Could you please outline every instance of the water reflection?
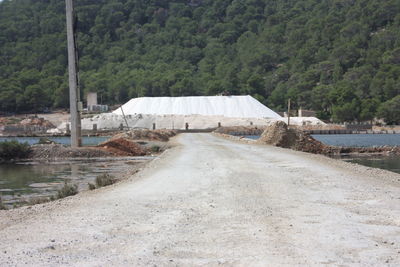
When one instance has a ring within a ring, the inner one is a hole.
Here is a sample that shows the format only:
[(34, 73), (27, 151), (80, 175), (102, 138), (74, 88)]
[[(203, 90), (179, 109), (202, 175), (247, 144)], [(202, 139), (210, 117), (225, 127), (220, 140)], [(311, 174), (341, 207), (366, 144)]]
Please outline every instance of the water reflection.
[(14, 164), (0, 164), (0, 195), (4, 203), (10, 207), (14, 203), (23, 202), (30, 198), (35, 197), (51, 196), (55, 194), (59, 188), (63, 186), (64, 182), (72, 183), (78, 185), (79, 190), (86, 190), (88, 187), (88, 183), (94, 183), (96, 176), (106, 173), (118, 177), (131, 173), (138, 163), (148, 160), (148, 158), (141, 158), (137, 157), (132, 159), (95, 161), (65, 161), (53, 163), (33, 162)]
[(370, 167), (384, 169), (392, 171), (398, 173), (400, 173), (400, 155), (380, 156), (369, 155), (367, 156), (342, 156), (341, 159), (350, 162)]
[[(25, 143), (25, 142), (31, 145), (39, 143), (40, 137), (0, 137), (0, 142), (6, 141), (15, 140), (21, 143)], [(110, 138), (109, 136), (93, 136), (91, 137), (82, 137), (82, 142), (83, 146), (94, 146)], [(65, 136), (61, 136), (63, 137), (45, 137), (48, 139), (60, 144), (66, 145), (70, 146), (70, 139), (72, 138)]]
[(384, 146), (400, 146), (400, 134), (335, 134), (331, 135), (311, 135), (316, 139), (328, 145), (336, 146), (353, 147), (361, 147)]

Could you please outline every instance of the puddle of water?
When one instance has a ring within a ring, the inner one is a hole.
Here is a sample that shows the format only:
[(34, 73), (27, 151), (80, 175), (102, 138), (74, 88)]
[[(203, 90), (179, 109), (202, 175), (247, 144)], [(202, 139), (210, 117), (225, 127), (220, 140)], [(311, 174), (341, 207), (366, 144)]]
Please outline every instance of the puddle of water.
[(65, 182), (72, 184), (77, 184), (79, 191), (88, 190), (88, 183), (94, 183), (97, 176), (103, 174), (109, 174), (119, 178), (132, 172), (138, 163), (143, 162), (150, 159), (150, 157), (137, 157), (133, 158), (126, 158), (119, 160), (111, 160), (107, 159), (99, 160), (63, 161), (47, 163), (43, 162), (28, 162), (8, 164), (0, 164), (0, 195), (4, 204), (10, 208), (16, 203), (21, 203), (26, 202), (31, 198), (47, 197), (55, 195)]

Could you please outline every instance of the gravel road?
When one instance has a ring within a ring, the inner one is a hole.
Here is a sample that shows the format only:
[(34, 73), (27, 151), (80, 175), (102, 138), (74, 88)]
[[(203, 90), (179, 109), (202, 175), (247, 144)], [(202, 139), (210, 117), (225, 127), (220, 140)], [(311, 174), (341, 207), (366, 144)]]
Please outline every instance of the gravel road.
[(400, 175), (386, 171), (364, 167), (319, 156), (269, 146), (248, 144), (230, 141), (210, 134), (180, 134), (175, 140), (178, 145), (164, 153), (131, 178), (115, 185), (53, 202), (9, 211), (0, 211), (0, 266), (36, 265), (73, 266), (213, 266), (222, 264), (228, 266), (280, 266), (285, 265), (400, 266)]

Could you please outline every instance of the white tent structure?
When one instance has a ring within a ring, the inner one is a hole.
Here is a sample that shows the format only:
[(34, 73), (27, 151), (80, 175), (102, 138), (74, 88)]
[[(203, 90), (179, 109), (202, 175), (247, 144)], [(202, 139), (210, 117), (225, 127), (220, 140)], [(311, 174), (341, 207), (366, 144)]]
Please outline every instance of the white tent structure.
[(144, 97), (132, 99), (122, 106), (122, 112), (120, 107), (112, 113), (121, 116), (123, 111), (125, 115), (145, 114), (162, 116), (163, 115), (181, 115), (185, 116), (190, 115), (215, 116), (221, 116), (235, 118), (267, 118), (278, 119), (282, 117), (249, 95), (244, 96), (201, 96), (179, 97)]

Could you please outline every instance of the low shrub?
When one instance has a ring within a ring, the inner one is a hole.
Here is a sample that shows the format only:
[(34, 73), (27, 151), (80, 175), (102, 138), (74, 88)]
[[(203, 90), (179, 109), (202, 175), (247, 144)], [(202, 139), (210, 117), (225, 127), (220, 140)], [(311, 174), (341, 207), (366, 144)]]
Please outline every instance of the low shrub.
[(88, 183), (88, 186), (89, 190), (92, 190), (96, 189), (96, 185), (92, 183)]
[(0, 210), (7, 210), (7, 207), (3, 204), (2, 199), (0, 196)]
[(38, 140), (38, 144), (55, 144), (57, 143), (53, 141), (48, 138), (44, 137), (40, 137), (39, 142)]
[(153, 153), (156, 153), (161, 151), (161, 147), (157, 145), (152, 145), (154, 146), (150, 146), (152, 147), (150, 148)]
[(38, 198), (33, 198), (29, 200), (29, 204), (31, 205), (42, 204), (50, 201), (50, 198), (48, 197), (36, 197)]
[(67, 184), (67, 182), (66, 181), (64, 185), (59, 191), (58, 189), (57, 195), (57, 199), (59, 199), (74, 195), (76, 195), (78, 192), (78, 186), (76, 185)]
[(108, 174), (103, 174), (98, 176), (97, 175), (95, 182), (96, 182), (96, 186), (97, 188), (110, 185), (115, 183), (116, 181), (115, 177)]
[(30, 145), (27, 143), (20, 143), (14, 140), (10, 141), (8, 141), (0, 142), (0, 160), (6, 160), (19, 159), (28, 157), (31, 150)]

